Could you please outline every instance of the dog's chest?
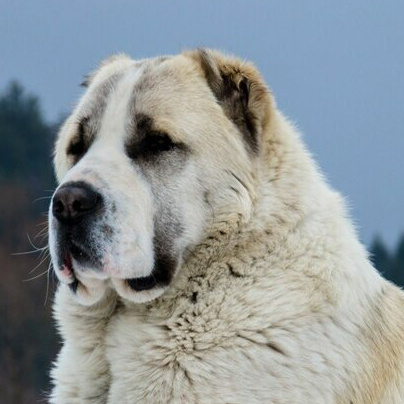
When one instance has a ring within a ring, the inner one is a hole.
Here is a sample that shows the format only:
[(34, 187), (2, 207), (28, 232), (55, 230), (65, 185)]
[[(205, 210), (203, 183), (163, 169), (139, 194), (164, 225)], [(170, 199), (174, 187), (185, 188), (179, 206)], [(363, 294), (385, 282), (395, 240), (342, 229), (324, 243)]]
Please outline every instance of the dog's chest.
[[(106, 356), (110, 367), (111, 381), (108, 404), (128, 403), (161, 404), (193, 403), (202, 404), (280, 402), (278, 403), (301, 402), (305, 393), (304, 402), (330, 403), (331, 391), (320, 391), (313, 387), (313, 371), (319, 385), (329, 385), (329, 375), (324, 366), (327, 350), (332, 356), (331, 347), (325, 346), (324, 341), (316, 340), (318, 333), (306, 333), (303, 315), (298, 319), (296, 312), (290, 313), (285, 305), (282, 313), (268, 305), (255, 306), (247, 295), (243, 300), (231, 293), (214, 293), (200, 301), (194, 296), (189, 296), (187, 301), (180, 301), (173, 312), (168, 316), (159, 312), (147, 313), (128, 308), (123, 309), (111, 319), (106, 335)], [(301, 336), (297, 329), (303, 330), (307, 338)], [(292, 315), (295, 319), (295, 324), (289, 323)], [(300, 383), (295, 382), (298, 374)], [(258, 296), (262, 303), (266, 300)], [(304, 353), (305, 357), (300, 357), (300, 352)], [(282, 318), (288, 320), (284, 324)]]
[(106, 332), (106, 356), (110, 367), (111, 381), (109, 404), (123, 403), (184, 403), (191, 404), (211, 401), (201, 401), (200, 396), (202, 390), (209, 386), (216, 387), (212, 377), (212, 373), (220, 364), (222, 371), (229, 374), (225, 368), (233, 366), (228, 359), (214, 357), (214, 352), (220, 356), (234, 344), (235, 331), (215, 311), (207, 310), (206, 305), (194, 304), (195, 294), (185, 305), (180, 303), (175, 312), (168, 316), (158, 312), (144, 314), (133, 309), (124, 309), (112, 318)]

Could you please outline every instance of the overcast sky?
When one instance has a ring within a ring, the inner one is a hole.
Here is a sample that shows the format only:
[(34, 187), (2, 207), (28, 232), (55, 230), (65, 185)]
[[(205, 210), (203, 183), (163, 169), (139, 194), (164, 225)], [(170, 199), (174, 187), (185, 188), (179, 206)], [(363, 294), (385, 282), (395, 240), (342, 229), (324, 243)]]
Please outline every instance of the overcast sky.
[(40, 96), (46, 117), (51, 120), (68, 111), (82, 91), (78, 86), (85, 74), (97, 65), (100, 60), (112, 53), (125, 52), (136, 58), (175, 53), (185, 48), (207, 46), (231, 52), (254, 61), (275, 93), (279, 107), (299, 126), (309, 147), (333, 186), (346, 196), (363, 241), (368, 244), (375, 233), (379, 233), (392, 247), (404, 227), (404, 1), (329, 0), (198, 0), (143, 0), (0, 0), (0, 90), (12, 79), (18, 79), (30, 91)]

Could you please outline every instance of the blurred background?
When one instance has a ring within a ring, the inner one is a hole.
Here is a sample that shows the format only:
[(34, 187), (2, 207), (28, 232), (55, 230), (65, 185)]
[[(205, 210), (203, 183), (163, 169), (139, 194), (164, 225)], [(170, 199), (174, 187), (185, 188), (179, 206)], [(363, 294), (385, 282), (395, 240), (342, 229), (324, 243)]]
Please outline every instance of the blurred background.
[(51, 163), (52, 144), (58, 128), (82, 92), (79, 85), (85, 75), (110, 53), (125, 52), (136, 58), (175, 53), (187, 48), (202, 46), (214, 47), (254, 61), (273, 90), (279, 106), (300, 128), (310, 149), (332, 185), (346, 196), (363, 242), (368, 248), (376, 266), (387, 278), (404, 286), (404, 113), (404, 23), (404, 1), (390, 0), (380, 2), (341, 0), (334, 2), (319, 0), (301, 1), (243, 0), (198, 1), (172, 0), (168, 1), (90, 0), (49, 1), (0, 0), (0, 323), (0, 404), (21, 404), (45, 402), (49, 384), (49, 369), (58, 349), (58, 340), (51, 316), (51, 304), (56, 283), (51, 273), (46, 252), (46, 212), (49, 199), (55, 186)]

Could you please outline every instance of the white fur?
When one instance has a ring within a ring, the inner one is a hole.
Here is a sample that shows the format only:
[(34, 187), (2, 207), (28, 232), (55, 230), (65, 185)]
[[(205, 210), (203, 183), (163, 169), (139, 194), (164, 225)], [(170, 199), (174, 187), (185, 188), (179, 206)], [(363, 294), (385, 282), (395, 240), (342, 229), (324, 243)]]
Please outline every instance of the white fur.
[[(170, 112), (171, 124), (189, 128), (190, 141), (199, 154), (187, 169), (182, 184), (191, 191), (177, 198), (191, 231), (181, 243), (190, 248), (173, 282), (161, 297), (146, 304), (132, 303), (152, 300), (165, 290), (142, 292), (135, 297), (119, 280), (128, 276), (129, 267), (150, 269), (152, 259), (148, 256), (153, 205), (146, 182), (133, 173), (133, 168), (120, 151), (119, 134), (123, 132), (119, 115), (126, 105), (128, 82), (122, 82), (109, 102), (104, 123), (93, 149), (72, 169), (57, 155), (58, 174), (62, 182), (78, 177), (104, 181), (112, 187), (115, 200), (123, 206), (135, 205), (142, 214), (138, 222), (123, 214), (115, 226), (120, 232), (116, 244), (105, 245), (111, 260), (119, 256), (121, 265), (108, 263), (105, 279), (83, 280), (91, 285), (96, 281), (104, 285), (102, 293), (98, 291), (90, 307), (84, 307), (62, 283), (56, 296), (55, 315), (65, 342), (52, 374), (55, 382), (51, 403), (56, 404), (195, 404), (268, 404), (400, 404), (404, 402), (403, 293), (380, 277), (372, 267), (346, 212), (342, 198), (327, 185), (302, 143), (296, 129), (272, 106), (271, 123), (263, 137), (262, 156), (251, 161), (229, 122), (219, 117), (220, 108), (202, 88), (196, 101), (176, 99), (175, 91), (159, 94), (161, 98), (169, 97), (182, 114), (181, 125)], [(196, 200), (199, 190), (192, 180), (201, 173), (214, 214), (205, 211)], [(145, 255), (131, 253), (138, 245), (122, 250), (121, 241), (126, 242), (136, 239)], [(127, 58), (112, 62), (116, 71), (131, 63)], [(186, 57), (179, 56), (179, 70), (192, 63)], [(199, 87), (202, 82), (186, 78), (184, 86)], [(235, 171), (246, 186), (226, 174), (228, 170)], [(144, 260), (134, 267), (124, 262)], [(63, 131), (57, 152), (62, 154)], [(198, 118), (205, 121), (203, 129), (198, 124)], [(228, 189), (231, 185), (238, 189), (236, 194)], [(163, 114), (156, 103), (156, 115)], [(136, 227), (126, 228), (128, 223), (136, 223)]]

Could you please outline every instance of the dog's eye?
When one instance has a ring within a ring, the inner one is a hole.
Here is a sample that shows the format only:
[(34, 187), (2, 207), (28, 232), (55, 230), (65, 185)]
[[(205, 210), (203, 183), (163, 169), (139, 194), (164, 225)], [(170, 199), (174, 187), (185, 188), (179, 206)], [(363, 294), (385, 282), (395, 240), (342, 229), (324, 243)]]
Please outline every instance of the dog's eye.
[(146, 135), (139, 143), (133, 144), (128, 144), (126, 147), (126, 151), (128, 156), (133, 159), (142, 158), (153, 158), (158, 156), (161, 154), (173, 151), (182, 148), (182, 145), (173, 141), (170, 136), (164, 133), (157, 132), (153, 132)]
[(85, 136), (85, 121), (81, 121), (78, 126), (78, 130), (77, 134), (74, 139), (73, 139), (69, 145), (67, 152), (68, 155), (73, 157), (74, 158), (74, 162), (77, 162), (86, 152), (88, 148), (88, 147)]
[(140, 145), (141, 150), (145, 153), (151, 153), (155, 154), (172, 150), (176, 147), (176, 145), (167, 134), (153, 134), (152, 135), (146, 136), (143, 140)]

